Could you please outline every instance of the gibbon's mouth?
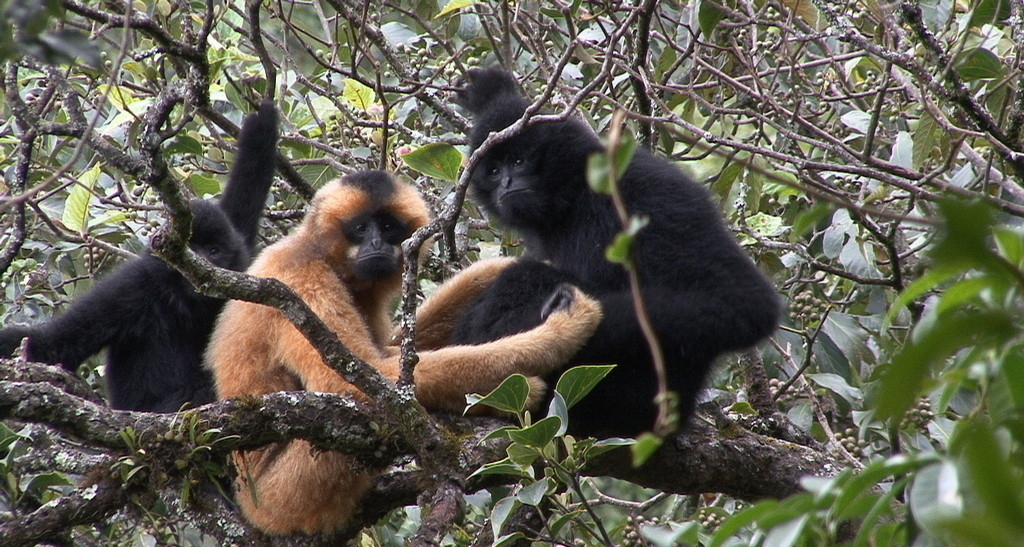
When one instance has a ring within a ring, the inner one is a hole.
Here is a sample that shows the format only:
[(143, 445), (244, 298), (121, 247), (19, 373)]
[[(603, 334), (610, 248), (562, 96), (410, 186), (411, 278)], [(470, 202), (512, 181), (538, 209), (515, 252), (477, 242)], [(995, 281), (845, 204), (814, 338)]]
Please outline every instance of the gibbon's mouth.
[(502, 202), (508, 199), (508, 198), (523, 194), (532, 193), (532, 190), (528, 188), (520, 188), (506, 191), (501, 194), (498, 199), (499, 202)]
[(394, 258), (394, 254), (395, 253), (383, 250), (378, 251), (368, 252), (360, 256), (360, 260), (371, 260), (390, 259)]

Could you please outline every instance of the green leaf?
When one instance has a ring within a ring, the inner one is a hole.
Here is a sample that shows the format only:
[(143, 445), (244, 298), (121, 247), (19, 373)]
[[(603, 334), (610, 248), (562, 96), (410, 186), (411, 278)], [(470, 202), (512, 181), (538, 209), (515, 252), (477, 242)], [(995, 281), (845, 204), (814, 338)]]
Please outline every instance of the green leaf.
[(204, 149), (201, 143), (196, 139), (190, 136), (182, 134), (177, 134), (164, 149), (165, 152), (172, 155), (181, 154), (191, 154), (201, 156), (204, 154)]
[(54, 60), (65, 59), (71, 61), (81, 61), (95, 69), (103, 65), (99, 49), (94, 41), (84, 34), (78, 31), (70, 29), (64, 29), (40, 34), (38, 38), (39, 42), (45, 45), (49, 52), (56, 55)]
[(80, 176), (77, 184), (73, 185), (66, 201), (61, 221), (68, 229), (78, 233), (83, 233), (88, 224), (89, 214), (89, 209), (93, 196), (92, 192), (101, 174), (100, 166), (97, 164)]
[(218, 194), (221, 190), (221, 182), (215, 178), (202, 173), (193, 171), (188, 178), (187, 183), (195, 192), (199, 196), (212, 196)]
[(747, 401), (739, 401), (729, 406), (729, 412), (740, 414), (749, 415), (756, 415), (757, 413), (756, 409)]
[(520, 444), (512, 443), (507, 447), (506, 452), (510, 461), (522, 467), (523, 471), (529, 469), (541, 454), (538, 449)]
[(746, 219), (747, 225), (753, 230), (759, 234), (768, 237), (779, 235), (782, 231), (784, 222), (782, 218), (764, 213), (758, 213)]
[(884, 328), (887, 328), (896, 315), (913, 301), (942, 284), (947, 282), (964, 271), (959, 267), (950, 265), (943, 265), (930, 270), (916, 280), (901, 293), (889, 309), (885, 319)]
[(493, 543), (493, 547), (501, 547), (512, 546), (516, 544), (519, 540), (526, 538), (525, 534), (521, 532), (517, 532), (497, 538)]
[(438, 14), (433, 19), (437, 19), (470, 6), (476, 4), (476, 0), (450, 0)]
[(530, 426), (517, 430), (509, 430), (509, 437), (515, 442), (523, 444), (530, 447), (538, 448), (542, 448), (552, 441), (561, 427), (561, 419), (556, 416), (549, 416)]
[(998, 56), (986, 49), (982, 48), (978, 48), (968, 54), (964, 59), (957, 67), (959, 73), (966, 81), (1000, 79), (1005, 75), (1005, 68)]
[(610, 168), (607, 155), (600, 152), (595, 152), (588, 157), (587, 162), (587, 180), (592, 190), (596, 193), (607, 195), (612, 193), (612, 182), (609, 176), (609, 172)]
[[(769, 500), (759, 502), (748, 508), (738, 512), (721, 524), (715, 531), (710, 543), (710, 547), (721, 547), (734, 540), (734, 537), (744, 528), (756, 523), (769, 514), (779, 511), (780, 503), (773, 500)], [(804, 497), (809, 497), (805, 493)]]
[(344, 80), (343, 99), (354, 106), (367, 112), (371, 107), (378, 105), (376, 97), (373, 89), (354, 79), (349, 78)]
[(470, 478), (478, 476), (493, 475), (508, 475), (527, 479), (532, 478), (529, 474), (525, 472), (522, 466), (515, 464), (507, 459), (501, 461), (489, 463), (482, 466), (471, 474)]
[(470, 406), (483, 405), (505, 412), (516, 414), (522, 413), (525, 408), (530, 392), (529, 384), (525, 376), (518, 374), (513, 374), (507, 378), (496, 388), (485, 396), (471, 403)]
[(1005, 456), (1004, 451), (992, 430), (978, 422), (973, 422), (966, 425), (963, 438), (960, 442), (963, 447), (968, 471), (974, 491), (985, 505), (988, 513), (1002, 521), (1002, 525), (1020, 534), (1024, 532), (1024, 505), (1021, 495), (1024, 490), (1024, 482)]
[(586, 396), (616, 365), (585, 365), (571, 368), (561, 375), (554, 390), (564, 398), (566, 407), (571, 408)]
[(665, 440), (651, 433), (644, 433), (636, 439), (636, 443), (632, 445), (632, 463), (635, 468), (642, 466), (662, 445)]
[(710, 2), (701, 1), (698, 10), (698, 19), (701, 30), (705, 37), (710, 38), (719, 22), (725, 17), (725, 13), (714, 4)]
[(550, 482), (548, 478), (544, 478), (524, 487), (516, 494), (516, 498), (523, 504), (536, 507), (542, 502), (550, 486)]
[(1002, 311), (977, 311), (947, 317), (935, 322), (923, 332), (919, 328), (915, 334), (915, 339), (910, 343), (885, 367), (877, 397), (877, 413), (881, 420), (901, 416), (917, 398), (924, 388), (931, 368), (962, 348), (976, 345), (979, 337), (987, 336), (992, 337), (1011, 336), (1017, 331), (1012, 318)]
[(497, 501), (493, 506), (491, 513), (491, 522), (493, 537), (498, 539), (505, 522), (519, 504), (518, 500), (514, 496), (509, 496)]
[(412, 169), (431, 177), (450, 182), (457, 182), (462, 165), (463, 155), (453, 146), (446, 143), (432, 143), (419, 148), (400, 157)]
[(943, 31), (950, 20), (953, 10), (954, 0), (921, 0), (920, 3), (923, 18), (928, 28), (934, 33), (938, 34)]
[(913, 148), (912, 152), (913, 162), (913, 167), (918, 170), (933, 154), (933, 150), (938, 144), (938, 137), (941, 132), (941, 128), (935, 119), (927, 110), (923, 110), (913, 135)]
[(562, 421), (562, 426), (557, 434), (560, 435), (564, 435), (567, 429), (569, 420), (568, 411), (568, 407), (564, 398), (561, 393), (556, 390), (549, 405), (547, 416), (557, 416)]
[(608, 261), (618, 264), (625, 264), (629, 262), (635, 240), (635, 237), (626, 233), (619, 233), (608, 247), (605, 254)]
[(998, 21), (1002, 21), (1008, 18), (1011, 12), (1010, 7), (1012, 0), (980, 0), (976, 5), (971, 15), (969, 27), (977, 27)]

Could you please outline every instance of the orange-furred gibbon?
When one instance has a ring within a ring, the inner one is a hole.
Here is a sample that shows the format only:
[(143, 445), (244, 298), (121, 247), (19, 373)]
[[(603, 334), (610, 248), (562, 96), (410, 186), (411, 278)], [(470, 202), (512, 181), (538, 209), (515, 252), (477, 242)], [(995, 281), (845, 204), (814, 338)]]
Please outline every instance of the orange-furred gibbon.
[[(290, 235), (264, 250), (248, 271), (252, 275), (279, 279), (295, 290), (353, 352), (395, 381), (401, 366), (396, 348), (387, 345), (394, 329), (389, 316), (390, 306), (400, 289), (402, 257), (400, 243), (429, 220), (426, 205), (413, 187), (395, 181), (387, 172), (369, 171), (348, 175), (328, 184), (317, 193), (302, 224)], [(414, 375), (417, 399), (428, 408), (462, 411), (467, 393), (487, 393), (513, 372), (536, 378), (559, 368), (590, 336), (602, 317), (598, 303), (573, 287), (561, 286), (544, 312), (544, 321), (531, 331), (476, 346), (444, 346), (462, 309), (513, 261), (497, 259), (470, 266), (439, 289), (419, 310), (419, 359)], [(356, 465), (353, 458), (337, 452), (314, 451), (308, 441), (296, 440), (234, 455), (238, 475), (236, 499), (248, 520), (269, 534), (330, 533), (344, 529), (371, 482), (371, 472)], [(326, 365), (305, 337), (276, 308), (232, 300), (222, 312), (207, 351), (207, 364), (213, 372), (219, 399), (294, 389), (366, 397)], [(535, 388), (544, 384), (531, 377)]]

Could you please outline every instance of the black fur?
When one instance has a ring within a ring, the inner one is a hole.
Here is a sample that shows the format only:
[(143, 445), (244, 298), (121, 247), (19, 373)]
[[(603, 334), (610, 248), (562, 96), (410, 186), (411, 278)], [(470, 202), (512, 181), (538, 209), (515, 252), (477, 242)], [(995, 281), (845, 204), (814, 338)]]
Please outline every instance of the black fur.
[[(198, 294), (184, 277), (157, 257), (147, 252), (121, 265), (96, 283), (92, 290), (74, 301), (65, 312), (41, 325), (0, 330), (0, 354), (10, 356), (24, 337), (29, 337), (28, 355), (31, 360), (58, 364), (74, 371), (88, 357), (107, 347), (106, 379), (112, 408), (162, 412), (177, 411), (184, 403), (203, 404), (216, 400), (210, 375), (201, 365), (208, 338), (224, 301)], [(194, 217), (189, 247), (218, 266), (240, 271), (249, 266), (260, 218), (273, 179), (277, 146), (277, 112), (269, 101), (261, 105), (258, 113), (247, 117), (240, 136), (236, 161), (220, 203), (194, 199), (191, 206)]]
[[(545, 301), (560, 283), (573, 283), (601, 300), (605, 319), (588, 343), (572, 360), (572, 364), (614, 363), (619, 366), (571, 412), (570, 431), (596, 435), (634, 435), (653, 426), (656, 383), (650, 352), (636, 319), (625, 269), (605, 259), (605, 249), (621, 228), (609, 197), (591, 192), (585, 178), (587, 156), (604, 149), (591, 128), (576, 120), (532, 125), (524, 132), (492, 149), (475, 169), (470, 182), (475, 195), (486, 211), (524, 236), (529, 257), (510, 267), (474, 302), (457, 327), (452, 343), (480, 343), (531, 328), (540, 322)], [(650, 218), (636, 239), (635, 257), (646, 307), (665, 353), (670, 388), (680, 395), (680, 411), (685, 420), (692, 412), (699, 392), (715, 358), (723, 352), (749, 347), (769, 335), (778, 326), (779, 306), (775, 290), (731, 237), (706, 191), (681, 173), (673, 164), (642, 149), (637, 151), (619, 186), (630, 213)], [(459, 93), (459, 102), (475, 116), (470, 145), (476, 149), (491, 132), (501, 130), (522, 116), (528, 104), (511, 74), (498, 69), (476, 69), (468, 73), (466, 85)]]

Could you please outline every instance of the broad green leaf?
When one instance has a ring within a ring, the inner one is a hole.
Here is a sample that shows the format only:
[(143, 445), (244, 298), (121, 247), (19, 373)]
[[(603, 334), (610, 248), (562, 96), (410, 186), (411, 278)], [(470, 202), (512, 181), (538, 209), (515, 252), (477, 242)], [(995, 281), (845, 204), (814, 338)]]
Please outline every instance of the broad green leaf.
[(199, 172), (192, 172), (188, 178), (187, 183), (195, 192), (199, 196), (213, 196), (218, 194), (221, 190), (221, 182), (215, 178)]
[(519, 503), (514, 496), (509, 496), (495, 502), (491, 514), (491, 522), (493, 537), (497, 538), (501, 537), (501, 531), (506, 521), (515, 508), (519, 506)]
[(546, 477), (524, 487), (516, 494), (516, 498), (523, 504), (536, 507), (543, 501), (550, 485), (550, 480)]
[(748, 415), (757, 415), (757, 410), (747, 401), (739, 401), (729, 406), (729, 412), (734, 413)]
[(599, 152), (595, 152), (588, 157), (587, 164), (587, 180), (592, 190), (596, 193), (608, 195), (612, 193), (612, 185), (609, 176), (609, 172), (610, 168), (607, 156)]
[(713, 3), (705, 1), (701, 1), (698, 10), (698, 21), (702, 32), (705, 37), (710, 39), (718, 23), (725, 17), (725, 13)]
[(910, 169), (913, 165), (913, 158), (914, 142), (911, 134), (905, 131), (900, 131), (897, 135), (895, 142), (893, 145), (890, 160), (891, 163)]
[(917, 522), (933, 534), (940, 531), (935, 527), (944, 520), (960, 516), (963, 509), (963, 502), (957, 470), (951, 462), (940, 462), (924, 468), (915, 474), (913, 483), (908, 500)]
[(901, 416), (923, 391), (930, 369), (961, 348), (975, 345), (980, 336), (1011, 336), (1017, 331), (1012, 318), (1000, 311), (980, 311), (955, 315), (950, 315), (934, 323), (924, 332), (915, 332), (915, 339), (904, 347), (885, 368), (877, 398), (877, 413), (881, 420)]
[(556, 390), (553, 394), (552, 399), (549, 405), (547, 416), (556, 416), (560, 418), (562, 425), (557, 434), (560, 435), (564, 435), (566, 431), (569, 422), (568, 407), (562, 394)]
[(926, 109), (921, 114), (913, 136), (913, 148), (912, 152), (913, 160), (913, 167), (918, 170), (933, 154), (933, 150), (938, 144), (938, 137), (941, 131), (939, 125), (931, 114)]
[(888, 328), (894, 318), (911, 302), (962, 273), (963, 269), (952, 265), (943, 265), (932, 269), (917, 279), (900, 294), (887, 313), (883, 328)]
[(836, 374), (824, 373), (817, 373), (813, 374), (804, 374), (811, 380), (820, 386), (829, 390), (838, 395), (848, 402), (852, 404), (858, 403), (862, 398), (862, 394), (860, 390), (852, 386), (842, 377)]
[(957, 70), (964, 79), (968, 81), (979, 80), (989, 80), (1002, 78), (1005, 73), (1005, 68), (999, 58), (993, 53), (987, 49), (979, 48), (968, 54), (961, 63), (957, 66)]
[(503, 547), (512, 546), (516, 544), (521, 540), (527, 538), (523, 532), (514, 532), (514, 533), (499, 537), (493, 542), (493, 547)]
[(966, 427), (961, 440), (969, 474), (974, 491), (985, 505), (989, 514), (1001, 520), (1003, 526), (1024, 535), (1024, 499), (1021, 495), (1024, 490), (1024, 482), (1017, 471), (1005, 457), (1004, 451), (992, 430), (980, 422), (972, 422)]
[(554, 439), (561, 426), (561, 419), (556, 416), (550, 416), (541, 420), (530, 426), (517, 430), (509, 430), (509, 437), (515, 442), (523, 444), (530, 447), (541, 448), (545, 446)]
[(1011, 351), (1004, 359), (1002, 365), (1001, 373), (1012, 401), (1019, 411), (1024, 408), (1024, 354), (1019, 351)]
[(524, 471), (523, 467), (512, 462), (506, 459), (498, 462), (489, 463), (479, 468), (470, 475), (470, 478), (478, 476), (493, 475), (505, 475), (514, 476), (527, 479), (532, 478), (529, 474)]
[(520, 444), (512, 443), (507, 447), (506, 452), (510, 461), (522, 467), (524, 471), (532, 470), (532, 465), (541, 455), (538, 449)]
[(651, 433), (644, 433), (636, 438), (636, 443), (632, 445), (632, 463), (635, 468), (641, 467), (662, 445), (665, 440)]
[(526, 377), (520, 374), (513, 374), (504, 380), (500, 385), (487, 395), (471, 403), (470, 407), (478, 405), (485, 405), (503, 412), (518, 414), (524, 410), (530, 393), (530, 387)]
[(611, 262), (618, 264), (626, 264), (630, 259), (633, 247), (635, 241), (635, 237), (626, 233), (619, 233), (608, 247), (605, 254), (606, 258)]
[(192, 154), (198, 156), (204, 155), (204, 149), (201, 143), (196, 139), (190, 136), (183, 134), (177, 134), (164, 149), (166, 153), (171, 155), (184, 154)]
[(780, 502), (772, 500), (768, 500), (759, 502), (748, 508), (740, 511), (729, 518), (716, 529), (713, 535), (710, 543), (710, 547), (721, 547), (732, 541), (735, 535), (746, 527), (756, 523), (767, 515), (779, 510)]
[(639, 144), (631, 132), (624, 131), (614, 151), (616, 174), (615, 172), (616, 180), (622, 180), (626, 170), (629, 166)]
[(746, 219), (747, 225), (756, 232), (761, 235), (770, 237), (780, 234), (783, 228), (783, 219), (779, 217), (763, 213), (758, 213)]
[(450, 0), (434, 18), (437, 19), (470, 6), (476, 4), (476, 0)]
[(1019, 267), (1024, 266), (1024, 233), (1018, 228), (1013, 228), (1005, 226), (995, 226), (993, 232), (999, 253), (1007, 259), (1010, 263)]
[(920, 5), (922, 12), (922, 16), (928, 28), (933, 32), (938, 34), (943, 31), (950, 20), (954, 4), (954, 0), (920, 0)]
[(871, 115), (866, 112), (858, 110), (851, 110), (840, 117), (841, 122), (848, 127), (860, 133), (867, 133), (870, 126)]
[(571, 368), (561, 375), (554, 390), (564, 398), (566, 407), (571, 408), (586, 396), (616, 365), (585, 365)]
[(973, 27), (977, 27), (998, 21), (1003, 21), (1009, 17), (1011, 12), (1010, 8), (1012, 0), (981, 0), (977, 2), (971, 15), (969, 26)]
[(354, 106), (367, 112), (371, 107), (378, 105), (376, 97), (373, 89), (354, 79), (349, 78), (344, 80), (343, 99)]
[(408, 166), (417, 171), (431, 177), (450, 182), (456, 182), (458, 179), (463, 157), (460, 151), (448, 143), (432, 143), (419, 148), (400, 157)]
[(97, 68), (103, 65), (99, 49), (94, 41), (84, 34), (76, 30), (65, 29), (44, 33), (38, 36), (39, 42), (46, 45), (52, 52), (57, 54), (58, 60), (62, 58), (73, 61), (79, 60), (92, 67)]
[(92, 191), (101, 174), (100, 167), (98, 163), (80, 176), (77, 184), (73, 185), (66, 201), (61, 221), (68, 229), (78, 233), (83, 233), (88, 224), (89, 214), (89, 209), (93, 196)]

